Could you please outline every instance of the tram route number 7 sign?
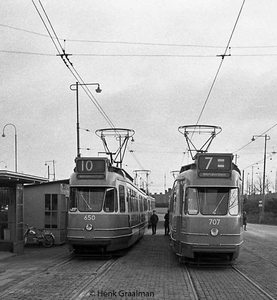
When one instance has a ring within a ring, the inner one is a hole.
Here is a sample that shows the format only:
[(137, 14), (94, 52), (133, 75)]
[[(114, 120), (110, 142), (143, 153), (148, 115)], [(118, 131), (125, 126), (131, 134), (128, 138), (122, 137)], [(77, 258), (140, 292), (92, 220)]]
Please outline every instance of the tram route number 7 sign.
[(198, 160), (198, 168), (199, 170), (212, 171), (230, 171), (231, 169), (232, 158), (232, 154), (227, 154), (223, 155), (217, 154), (206, 154), (204, 155), (199, 155)]

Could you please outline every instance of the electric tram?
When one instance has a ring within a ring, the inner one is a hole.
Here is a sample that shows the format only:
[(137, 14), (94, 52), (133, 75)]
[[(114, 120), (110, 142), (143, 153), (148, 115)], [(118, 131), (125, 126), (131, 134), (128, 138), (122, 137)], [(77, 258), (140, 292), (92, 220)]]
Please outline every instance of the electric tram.
[(128, 129), (102, 129), (95, 132), (100, 133), (103, 144), (107, 147), (105, 132), (108, 136), (112, 131), (120, 142), (120, 148), (117, 153), (121, 158), (117, 161), (114, 153), (110, 152), (108, 148), (105, 149), (111, 158), (103, 157), (77, 157), (75, 170), (70, 179), (70, 196), (68, 218), (68, 226), (67, 241), (69, 246), (69, 250), (77, 253), (86, 252), (105, 253), (124, 249), (129, 247), (142, 237), (147, 229), (148, 225), (149, 213), (154, 204), (154, 198), (150, 197), (147, 193), (134, 184), (133, 179), (129, 174), (120, 167), (113, 165), (116, 163), (122, 164), (123, 153), (122, 146), (127, 146), (127, 141), (134, 132)]
[[(209, 259), (233, 262), (239, 255), (243, 240), (241, 186), (242, 184), (240, 171), (237, 166), (233, 163), (233, 154), (229, 153), (206, 153), (212, 139), (221, 131), (220, 127), (205, 125), (189, 125), (179, 127), (186, 139), (189, 146), (191, 146), (191, 136), (198, 130), (204, 129), (210, 131), (211, 135), (205, 149), (201, 147), (201, 151), (195, 148), (196, 154), (193, 158), (194, 162), (182, 167), (175, 180), (170, 198), (170, 231), (171, 245), (173, 250), (181, 259), (186, 261), (195, 260), (199, 261)], [(217, 134), (216, 130), (220, 130)]]

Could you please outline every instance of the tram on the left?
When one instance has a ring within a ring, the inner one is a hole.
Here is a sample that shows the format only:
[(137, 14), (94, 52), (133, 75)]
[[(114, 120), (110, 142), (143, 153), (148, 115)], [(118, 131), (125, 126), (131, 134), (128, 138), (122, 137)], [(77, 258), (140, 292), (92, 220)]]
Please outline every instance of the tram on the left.
[(134, 184), (132, 177), (121, 168), (113, 166), (109, 158), (103, 157), (77, 157), (75, 170), (70, 179), (70, 196), (68, 218), (68, 224), (67, 239), (70, 250), (79, 253), (84, 251), (105, 253), (125, 249), (132, 245), (143, 236), (148, 226), (149, 212), (153, 207), (154, 199)]

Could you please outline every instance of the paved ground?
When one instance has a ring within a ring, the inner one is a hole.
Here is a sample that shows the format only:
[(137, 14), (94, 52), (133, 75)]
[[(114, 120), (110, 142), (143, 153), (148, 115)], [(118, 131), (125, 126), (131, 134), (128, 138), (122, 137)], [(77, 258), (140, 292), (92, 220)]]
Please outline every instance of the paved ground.
[[(192, 282), (185, 267), (180, 265), (177, 258), (170, 248), (168, 236), (164, 236), (163, 217), (166, 210), (158, 211), (160, 221), (156, 235), (152, 235), (151, 230), (134, 246), (124, 255), (109, 265), (109, 261), (87, 260), (74, 260), (66, 245), (53, 247), (48, 249), (41, 246), (27, 246), (23, 255), (15, 255), (5, 252), (0, 252), (0, 299), (10, 300), (15, 299), (56, 299), (101, 300), (105, 299), (128, 300), (134, 299), (141, 300), (151, 299), (163, 300), (196, 299), (192, 286)], [(245, 241), (242, 253), (237, 261), (236, 266), (271, 295), (273, 299), (277, 299), (277, 288), (275, 281), (277, 274), (277, 260), (276, 256), (277, 240), (277, 226), (268, 226), (249, 224), (248, 230), (244, 233)], [(254, 298), (239, 285), (244, 281), (230, 270), (214, 270), (192, 269), (191, 274), (194, 286), (198, 289), (198, 299), (227, 299), (252, 299)], [(249, 288), (250, 283), (245, 281), (243, 286)], [(265, 297), (255, 299), (269, 299)]]

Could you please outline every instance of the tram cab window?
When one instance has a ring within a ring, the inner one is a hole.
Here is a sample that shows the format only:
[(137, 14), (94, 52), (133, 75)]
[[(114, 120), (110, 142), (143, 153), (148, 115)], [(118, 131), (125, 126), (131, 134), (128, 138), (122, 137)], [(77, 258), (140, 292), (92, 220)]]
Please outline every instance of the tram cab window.
[(106, 190), (104, 203), (103, 210), (106, 212), (117, 212), (118, 208), (117, 200), (115, 190), (114, 188), (107, 188)]
[(78, 188), (71, 188), (70, 193), (70, 208), (72, 208), (77, 207), (79, 211), (87, 211), (100, 212), (102, 208), (104, 193), (105, 195), (105, 189), (103, 188), (83, 187), (80, 187)]
[(90, 187), (81, 187), (77, 188), (71, 188), (70, 193), (70, 209), (77, 207), (79, 211), (99, 212), (103, 209), (106, 212), (115, 212), (118, 210), (118, 206), (116, 194), (114, 188), (108, 188), (100, 187), (102, 188)]
[(230, 215), (238, 215), (239, 211), (239, 190), (238, 188), (234, 188), (230, 190), (229, 201), (229, 211)]
[(217, 188), (211, 187), (213, 188), (199, 188), (200, 212), (204, 215), (225, 215), (227, 214), (229, 198), (229, 188), (221, 187)]
[(197, 193), (198, 193), (196, 188), (187, 188), (185, 192), (185, 201), (184, 212), (189, 214), (192, 215), (198, 214), (199, 209), (198, 204), (198, 197)]

